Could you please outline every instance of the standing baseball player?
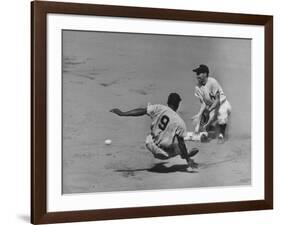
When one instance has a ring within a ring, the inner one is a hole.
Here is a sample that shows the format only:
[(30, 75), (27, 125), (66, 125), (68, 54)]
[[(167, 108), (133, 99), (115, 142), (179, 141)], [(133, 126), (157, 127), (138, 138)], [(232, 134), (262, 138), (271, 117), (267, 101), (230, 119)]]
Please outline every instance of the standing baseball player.
[(124, 112), (116, 108), (109, 111), (120, 116), (139, 116), (148, 115), (152, 119), (151, 130), (150, 134), (147, 137), (145, 143), (147, 149), (153, 154), (155, 158), (162, 159), (168, 159), (177, 155), (186, 160), (188, 167), (195, 168), (198, 166), (191, 158), (198, 153), (199, 149), (194, 148), (190, 151), (187, 150), (184, 140), (184, 138), (186, 135), (186, 126), (184, 122), (176, 112), (179, 106), (181, 100), (180, 96), (176, 93), (171, 93), (168, 98), (167, 106), (159, 104), (154, 105), (150, 104), (145, 108), (139, 108)]
[(220, 143), (224, 143), (225, 137), (225, 132), (231, 110), (231, 106), (229, 102), (228, 102), (224, 93), (221, 86), (215, 78), (209, 76), (209, 68), (205, 65), (201, 64), (200, 66), (192, 71), (196, 73), (196, 76), (198, 83), (195, 89), (195, 96), (200, 100), (201, 106), (199, 111), (193, 118), (197, 123), (195, 128), (195, 132), (204, 131), (209, 131), (214, 124), (217, 123), (219, 128), (218, 141)]

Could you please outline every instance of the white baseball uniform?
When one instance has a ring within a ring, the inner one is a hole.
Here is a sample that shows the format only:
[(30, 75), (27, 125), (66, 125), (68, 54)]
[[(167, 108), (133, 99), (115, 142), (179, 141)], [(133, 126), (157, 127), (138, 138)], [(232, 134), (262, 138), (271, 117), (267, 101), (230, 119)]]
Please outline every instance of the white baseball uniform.
[[(228, 122), (228, 118), (231, 112), (231, 106), (229, 102), (228, 102), (224, 93), (220, 85), (216, 79), (212, 77), (208, 77), (208, 79), (205, 85), (197, 86), (195, 88), (195, 96), (197, 97), (207, 105), (210, 106), (214, 103), (216, 94), (218, 91), (220, 95), (220, 106), (218, 111), (217, 122), (220, 124), (225, 124)], [(210, 114), (214, 113), (214, 109), (211, 113)]]
[(174, 111), (170, 107), (158, 104), (154, 105), (148, 104), (147, 109), (147, 114), (151, 117), (152, 121), (151, 128), (151, 134), (147, 136), (146, 141), (146, 146), (157, 158), (157, 155), (161, 155), (165, 158), (169, 158), (174, 156), (180, 154), (180, 150), (177, 146), (177, 141), (176, 136), (183, 137), (183, 139), (186, 135), (186, 127), (185, 123), (179, 115)]

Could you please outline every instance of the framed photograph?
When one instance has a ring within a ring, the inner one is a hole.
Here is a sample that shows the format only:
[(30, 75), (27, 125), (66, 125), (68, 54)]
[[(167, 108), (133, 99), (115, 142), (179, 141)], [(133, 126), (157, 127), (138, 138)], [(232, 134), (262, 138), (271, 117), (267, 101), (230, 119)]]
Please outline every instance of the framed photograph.
[(31, 222), (35, 224), (179, 215), (273, 209), (273, 17), (268, 15), (256, 15), (165, 9), (36, 1), (31, 3), (31, 131)]

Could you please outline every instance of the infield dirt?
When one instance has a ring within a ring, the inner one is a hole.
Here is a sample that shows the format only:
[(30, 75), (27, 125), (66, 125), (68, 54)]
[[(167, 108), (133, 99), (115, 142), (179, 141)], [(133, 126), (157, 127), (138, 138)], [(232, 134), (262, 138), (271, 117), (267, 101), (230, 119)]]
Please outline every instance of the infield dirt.
[[(85, 193), (94, 192), (143, 190), (247, 185), (251, 185), (251, 41), (244, 39), (232, 39), (174, 36), (69, 31), (63, 31), (63, 69), (62, 73), (63, 105), (63, 193)], [(116, 116), (108, 111), (112, 108), (119, 108), (125, 110), (146, 106), (148, 102), (158, 104), (165, 104), (169, 93), (176, 92), (180, 94), (183, 100), (178, 114), (185, 120), (189, 132), (194, 130), (190, 118), (197, 113), (200, 106), (194, 95), (195, 75), (192, 70), (200, 64), (205, 64), (209, 66), (211, 73), (221, 84), (226, 95), (232, 106), (232, 112), (230, 124), (228, 131), (229, 137), (225, 143), (220, 145), (214, 140), (209, 143), (186, 142), (188, 147), (198, 147), (200, 151), (195, 157), (195, 161), (199, 163), (199, 169), (192, 172), (186, 172), (186, 162), (179, 157), (162, 161), (153, 158), (151, 153), (144, 146), (145, 137), (149, 132), (151, 120), (148, 116), (127, 118)], [(112, 139), (112, 145), (103, 144), (106, 139)]]

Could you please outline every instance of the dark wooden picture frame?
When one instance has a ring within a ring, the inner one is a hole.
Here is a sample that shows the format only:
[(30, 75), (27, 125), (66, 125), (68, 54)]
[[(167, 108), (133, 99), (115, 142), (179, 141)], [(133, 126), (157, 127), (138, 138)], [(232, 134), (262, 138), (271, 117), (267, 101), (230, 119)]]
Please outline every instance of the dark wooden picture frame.
[[(225, 13), (179, 10), (148, 8), (143, 8), (115, 6), (69, 3), (35, 1), (31, 3), (31, 223), (36, 224), (83, 221), (146, 217), (150, 217), (180, 215), (254, 210), (273, 209), (273, 17), (265, 15), (256, 15)], [(265, 116), (265, 130), (264, 161), (265, 167), (264, 200), (259, 200), (215, 203), (174, 205), (146, 207), (120, 208), (77, 211), (53, 212), (47, 212), (47, 138), (47, 97), (46, 93), (47, 87), (47, 62), (47, 23), (46, 19), (48, 13), (52, 13), (120, 17), (155, 19), (166, 20), (189, 21), (234, 24), (240, 24), (259, 25), (264, 26), (265, 30), (264, 34), (265, 40), (265, 69), (264, 74), (265, 84), (265, 106), (264, 110)]]

